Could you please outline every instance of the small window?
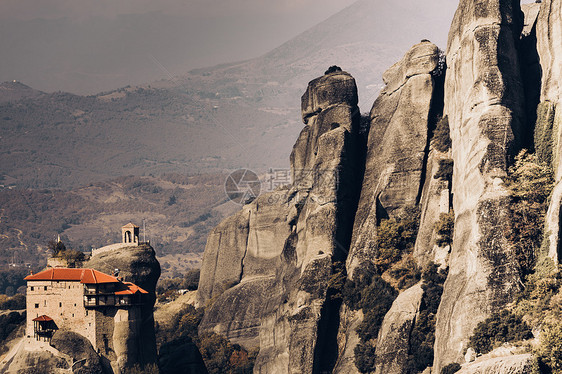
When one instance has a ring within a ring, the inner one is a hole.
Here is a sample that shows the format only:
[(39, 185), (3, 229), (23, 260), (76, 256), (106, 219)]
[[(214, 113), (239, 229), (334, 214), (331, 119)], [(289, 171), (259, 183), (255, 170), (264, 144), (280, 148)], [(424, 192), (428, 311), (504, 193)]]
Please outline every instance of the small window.
[[(85, 315), (88, 316), (88, 310), (86, 310)], [(91, 324), (90, 323), (90, 325), (91, 325)]]
[(72, 317), (74, 317), (74, 313), (72, 313)]
[(35, 308), (39, 308), (39, 304), (37, 303), (33, 306), (35, 306)]
[(44, 305), (46, 308), (47, 304), (47, 302), (45, 299), (44, 301)]
[(47, 286), (44, 286), (44, 290), (47, 291)]
[(59, 307), (62, 307), (62, 302), (59, 302)]
[(34, 291), (34, 287), (32, 285), (30, 288), (31, 291)]
[(75, 302), (74, 306), (76, 307), (77, 305)]

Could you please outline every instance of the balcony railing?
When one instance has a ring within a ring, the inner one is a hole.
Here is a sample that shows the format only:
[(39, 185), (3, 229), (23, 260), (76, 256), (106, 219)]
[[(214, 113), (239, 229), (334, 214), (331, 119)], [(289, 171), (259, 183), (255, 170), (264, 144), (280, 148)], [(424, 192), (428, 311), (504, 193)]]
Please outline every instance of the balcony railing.
[(109, 299), (105, 301), (97, 297), (89, 299), (91, 300), (85, 299), (84, 302), (84, 307), (96, 307), (119, 306), (129, 306), (142, 305), (142, 302), (134, 300), (130, 298), (116, 299)]

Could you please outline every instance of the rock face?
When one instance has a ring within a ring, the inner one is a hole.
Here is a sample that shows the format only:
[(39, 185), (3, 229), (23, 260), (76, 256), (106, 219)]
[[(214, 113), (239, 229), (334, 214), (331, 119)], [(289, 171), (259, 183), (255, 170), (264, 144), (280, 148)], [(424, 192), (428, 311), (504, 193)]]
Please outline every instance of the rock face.
[(379, 331), (379, 336), (377, 340), (376, 357), (376, 374), (397, 373), (403, 373), (407, 362), (410, 348), (410, 335), (419, 311), (423, 295), (423, 291), (421, 283), (405, 291), (399, 295), (386, 315)]
[(68, 331), (57, 331), (53, 336), (51, 342), (51, 346), (60, 352), (73, 358), (72, 372), (78, 374), (95, 374), (104, 372), (103, 368), (100, 362), (100, 358), (96, 353), (89, 340), (79, 334)]
[(540, 103), (537, 109), (537, 119), (535, 131), (535, 141), (537, 152), (542, 160), (551, 164), (555, 173), (556, 186), (552, 194), (545, 230), (549, 235), (549, 256), (558, 262), (560, 258), (560, 206), (562, 202), (562, 165), (560, 161), (562, 157), (562, 110), (560, 104), (560, 86), (562, 55), (559, 39), (562, 35), (562, 21), (561, 16), (562, 2), (558, 0), (546, 0), (542, 2), (536, 26), (536, 45), (542, 72)]
[[(448, 213), (448, 183), (426, 179), (435, 175), (439, 162), (448, 154), (430, 150), (430, 135), (443, 106), (443, 62), (438, 47), (425, 41), (416, 45), (384, 75), (386, 86), (373, 106), (367, 142), (358, 135), (358, 113), (355, 83), (350, 74), (334, 71), (312, 81), (302, 99), (302, 117), (306, 125), (296, 142), (291, 157), (291, 167), (294, 183), (290, 188), (263, 195), (220, 224), (209, 236), (205, 252), (198, 294), (200, 305), (209, 305), (199, 331), (216, 331), (247, 347), (261, 347), (254, 372), (316, 372), (329, 371), (350, 373), (358, 372), (354, 362), (354, 349), (359, 340), (355, 331), (362, 319), (362, 311), (353, 311), (332, 301), (326, 293), (334, 262), (346, 261), (347, 274), (351, 278), (355, 269), (366, 261), (373, 261), (376, 248), (376, 228), (381, 218), (392, 216), (401, 209), (418, 206), (421, 201), (441, 201), (444, 192), (446, 196), (444, 207), (425, 213), (427, 242), (419, 245), (419, 258), (424, 264), (433, 259), (433, 226), (443, 208)], [(401, 373), (407, 360), (410, 331), (417, 315), (423, 293), (420, 285), (403, 293), (385, 320), (380, 334), (377, 355), (382, 372)], [(394, 358), (400, 350), (401, 358)]]
[(541, 6), (536, 26), (537, 40), (537, 46), (542, 72), (542, 83), (541, 102), (549, 101), (556, 104), (560, 103), (560, 93), (562, 74), (559, 68), (562, 63), (562, 50), (559, 41), (562, 36), (562, 24), (561, 19), (562, 3), (558, 0), (543, 0)]
[(96, 374), (113, 373), (113, 371), (108, 371), (103, 367), (101, 358), (95, 351), (90, 342), (87, 338), (74, 332), (59, 330), (53, 334), (50, 344), (45, 342), (38, 342), (33, 339), (25, 338), (20, 341), (8, 354), (3, 361), (4, 366), (0, 366), (0, 371), (3, 373), (26, 374), (41, 373), (57, 373)]
[(113, 345), (116, 357), (116, 362), (112, 362), (112, 366), (122, 368), (138, 364), (142, 365), (156, 363), (157, 359), (156, 340), (154, 328), (153, 305), (154, 307), (156, 284), (160, 275), (160, 265), (156, 259), (154, 249), (147, 244), (138, 246), (124, 247), (96, 255), (83, 265), (84, 267), (91, 268), (110, 274), (116, 269), (120, 271), (119, 276), (125, 280), (134, 283), (149, 292), (149, 301), (140, 310), (138, 315), (133, 315), (124, 311), (118, 311), (114, 319)]
[(455, 229), (451, 257), (449, 263), (450, 268), (438, 314), (435, 348), (435, 371), (450, 362), (460, 362), (468, 339), (477, 323), (481, 321), (510, 301), (517, 290), (519, 281), (516, 264), (505, 238), (509, 217), (506, 206), (508, 195), (501, 178), (506, 176), (508, 161), (520, 144), (519, 136), (524, 123), (524, 99), (516, 46), (522, 27), (522, 16), (518, 1), (482, 1), (462, 0), (455, 15), (449, 37), (447, 52), (448, 69), (445, 86), (445, 112), (448, 116), (451, 130), (452, 154), (454, 162), (453, 189), (455, 216)]
[(25, 344), (23, 342), (13, 349), (15, 349), (14, 355), (1, 369), (2, 373), (11, 374), (23, 374), (46, 373), (62, 374), (71, 372), (72, 358), (63, 354), (55, 349), (45, 344), (39, 346), (35, 345)]
[(533, 373), (533, 359), (532, 354), (528, 353), (529, 354), (523, 354), (499, 357), (482, 359), (469, 364), (464, 365), (460, 371), (457, 371), (457, 374), (529, 374)]
[(441, 214), (445, 214), (449, 213), (451, 205), (451, 195), (450, 193), (451, 185), (450, 181), (445, 178), (438, 177), (437, 173), (439, 172), (441, 162), (448, 160), (450, 151), (442, 152), (431, 146), (426, 168), (426, 178), (421, 197), (419, 206), (421, 211), (420, 223), (414, 251), (414, 258), (421, 264), (426, 264), (431, 261), (434, 262), (444, 268), (448, 267), (448, 258), (450, 250), (450, 246), (442, 247), (437, 244), (437, 235), (435, 231), (435, 225), (439, 221)]
[(433, 43), (423, 42), (413, 46), (403, 58), (384, 73), (383, 78), (386, 85), (372, 107), (370, 116), (371, 120), (362, 190), (354, 225), (351, 250), (347, 262), (347, 274), (351, 277), (355, 268), (365, 261), (372, 261), (376, 245), (376, 227), (379, 219), (390, 216), (399, 208), (416, 206), (420, 200), (426, 172), (426, 164), (429, 151), (429, 124), (433, 119), (434, 112), (439, 110), (439, 92), (433, 73), (439, 69), (439, 50)]
[(262, 195), (234, 216), (227, 219), (210, 234), (204, 256), (198, 295), (200, 305), (208, 305), (199, 333), (214, 330), (249, 348), (260, 346), (260, 351), (254, 369), (256, 373), (276, 373), (329, 371), (335, 364), (337, 346), (336, 337), (339, 305), (334, 305), (327, 296), (328, 285), (334, 262), (344, 260), (349, 243), (362, 170), (358, 159), (361, 142), (358, 134), (359, 114), (355, 81), (349, 74), (337, 69), (311, 82), (302, 100), (303, 119), (306, 125), (296, 143), (291, 156), (291, 170), (294, 182), (290, 187)]
[[(437, 194), (440, 200), (441, 187), (437, 187), (440, 181), (427, 179), (437, 171), (437, 166), (428, 171), (427, 165), (436, 165), (438, 157), (432, 157), (436, 162), (428, 162), (430, 151), (430, 134), (436, 118), (442, 109), (442, 81), (439, 49), (433, 43), (425, 41), (413, 46), (404, 57), (385, 72), (383, 78), (386, 85), (372, 107), (365, 161), (365, 170), (360, 199), (355, 219), (349, 255), (346, 264), (348, 277), (352, 280), (355, 269), (373, 261), (377, 253), (377, 226), (381, 218), (391, 217), (402, 208), (419, 206), (421, 200), (430, 200)], [(401, 373), (407, 357), (409, 333), (392, 334), (388, 328), (379, 337), (377, 345), (378, 368), (390, 373)], [(353, 349), (358, 342), (356, 331), (357, 323), (341, 326), (340, 341), (347, 342), (340, 353), (338, 372), (358, 372), (355, 365), (343, 365), (354, 362)], [(428, 237), (426, 245), (419, 245), (420, 250), (415, 252), (420, 264), (426, 264), (432, 256), (432, 240), (434, 223), (429, 214), (422, 214), (426, 224), (420, 227)], [(414, 318), (417, 310), (412, 313), (396, 308), (385, 326)], [(361, 321), (361, 313), (342, 308), (340, 321)], [(406, 348), (406, 355), (393, 362), (390, 351)], [(417, 302), (418, 307), (421, 300), (421, 293)], [(409, 295), (400, 300), (410, 299)], [(437, 219), (440, 212), (437, 207)], [(404, 303), (397, 301), (399, 306)]]
[[(330, 298), (329, 287), (336, 263), (345, 262), (347, 280), (353, 280), (359, 269), (373, 269), (391, 283), (393, 268), (376, 261), (383, 230), (377, 232), (383, 218), (396, 218), (395, 225), (410, 208), (419, 208), (420, 218), (414, 249), (399, 260), (400, 271), (410, 274), (432, 262), (449, 271), (441, 293), (442, 276), (424, 281), (432, 301), (429, 313), (421, 284), (400, 292), (384, 318), (377, 337), (360, 346), (362, 352), (374, 352), (375, 373), (407, 373), (412, 364), (430, 364), (431, 357), (418, 357), (433, 344), (433, 324), (438, 297), (442, 294), (436, 317), (433, 372), (438, 374), (447, 364), (464, 362), (468, 341), (478, 323), (506, 307), (521, 287), (520, 267), (508, 238), (513, 218), (509, 209), (512, 198), (504, 183), (513, 158), (523, 148), (534, 149), (540, 160), (552, 164), (557, 178), (546, 221), (548, 255), (558, 263), (560, 256), (560, 208), (562, 204), (562, 136), (560, 94), (562, 55), (562, 0), (545, 0), (541, 3), (522, 5), (516, 0), (461, 0), (449, 33), (446, 67), (439, 49), (427, 40), (415, 45), (383, 75), (385, 86), (373, 106), (368, 120), (358, 129), (356, 85), (350, 75), (336, 69), (311, 82), (302, 100), (302, 117), (306, 125), (298, 138), (291, 156), (293, 185), (262, 196), (225, 221), (210, 234), (205, 254), (199, 292), (199, 304), (209, 305), (199, 332), (215, 330), (246, 346), (261, 348), (254, 370), (259, 373), (318, 372), (357, 373), (353, 353), (360, 341), (357, 331), (364, 318), (363, 310), (355, 311)], [(468, 351), (469, 361), (459, 373), (528, 373), (532, 362), (525, 350), (498, 356), (475, 357), (475, 351)], [(441, 218), (451, 218), (454, 209), (454, 231), (451, 247), (436, 230)], [(426, 329), (421, 350), (412, 349), (412, 327), (418, 340), (418, 330)], [(318, 172), (335, 171), (337, 183), (320, 183)], [(442, 125), (447, 117), (452, 146), (443, 146)], [(416, 325), (421, 309), (428, 318)], [(373, 365), (363, 353), (362, 365)], [(396, 290), (403, 286), (387, 283)]]

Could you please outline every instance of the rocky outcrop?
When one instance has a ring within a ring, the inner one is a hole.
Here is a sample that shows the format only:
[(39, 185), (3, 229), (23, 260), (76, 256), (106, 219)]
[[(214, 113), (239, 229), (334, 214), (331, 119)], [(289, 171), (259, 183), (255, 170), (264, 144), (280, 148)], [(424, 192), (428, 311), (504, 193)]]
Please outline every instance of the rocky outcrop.
[(434, 74), (439, 68), (439, 49), (431, 42), (423, 42), (413, 46), (402, 59), (386, 71), (382, 78), (386, 85), (372, 107), (370, 116), (371, 120), (366, 158), (365, 171), (360, 200), (354, 224), (352, 244), (347, 263), (348, 276), (352, 277), (355, 268), (365, 261), (372, 261), (375, 255), (376, 243), (376, 226), (381, 218), (390, 216), (399, 208), (416, 206), (419, 202), (426, 175), (426, 165), (429, 149), (428, 138), (432, 116), (439, 105), (435, 99), (438, 90)]
[(112, 373), (113, 371), (107, 370), (103, 367), (101, 358), (95, 351), (90, 342), (87, 338), (79, 334), (69, 331), (59, 330), (54, 333), (50, 343), (42, 342), (38, 342), (33, 339), (25, 338), (12, 348), (0, 366), (0, 371), (3, 373), (25, 374), (40, 373), (55, 373), (96, 374)]
[[(463, 362), (469, 339), (478, 323), (510, 304), (521, 285), (520, 268), (508, 236), (512, 227), (510, 207), (513, 198), (504, 183), (514, 156), (521, 148), (535, 149), (538, 158), (553, 165), (557, 182), (546, 219), (549, 256), (558, 262), (560, 255), (560, 208), (562, 204), (562, 134), (559, 84), (562, 29), (562, 0), (546, 0), (541, 3), (522, 5), (516, 0), (460, 1), (448, 39), (446, 73), (442, 55), (436, 46), (426, 40), (416, 45), (383, 75), (385, 86), (371, 109), (366, 140), (357, 135), (355, 82), (348, 74), (335, 70), (312, 82), (302, 100), (303, 129), (290, 156), (294, 183), (290, 188), (262, 196), (222, 223), (210, 236), (206, 251), (199, 294), (200, 302), (209, 305), (201, 329), (218, 331), (247, 346), (260, 346), (255, 372), (320, 372), (357, 373), (353, 351), (360, 341), (357, 332), (364, 314), (330, 299), (328, 291), (335, 262), (345, 262), (348, 282), (363, 266), (377, 272), (396, 289), (403, 287), (389, 274), (398, 268), (418, 281), (416, 271), (433, 261), (449, 272), (441, 294), (442, 275), (426, 283), (432, 309), (429, 313), (420, 284), (401, 292), (384, 318), (377, 337), (366, 342), (365, 349), (375, 349), (375, 373), (405, 373), (412, 364), (430, 365), (431, 357), (420, 357), (433, 344), (433, 324), (439, 296), (443, 295), (436, 315), (433, 372), (439, 373), (446, 364)], [(384, 218), (397, 218), (398, 222), (409, 208), (419, 208), (420, 218), (414, 249), (399, 265), (377, 262), (379, 226)], [(497, 356), (470, 357), (460, 373), (527, 373), (532, 359), (525, 350)], [(454, 210), (454, 231), (452, 246), (437, 233), (437, 224)], [(452, 147), (439, 145), (436, 121), (447, 118)], [(319, 184), (317, 171), (337, 170), (337, 191), (332, 184)], [(423, 338), (423, 353), (411, 345), (412, 328), (417, 338)], [(429, 317), (416, 325), (421, 309)]]
[(24, 339), (21, 343), (14, 347), (10, 354), (13, 355), (4, 366), (0, 367), (2, 373), (11, 374), (29, 374), (42, 373), (65, 374), (71, 372), (72, 358), (60, 352), (46, 344), (32, 344)]
[(399, 295), (386, 315), (378, 334), (376, 353), (376, 374), (403, 373), (406, 366), (410, 349), (410, 334), (418, 315), (424, 291), (422, 290), (421, 283), (405, 291)]
[(358, 149), (361, 144), (358, 134), (359, 114), (355, 81), (350, 75), (336, 68), (311, 83), (302, 99), (303, 120), (306, 125), (295, 144), (291, 157), (291, 170), (294, 182), (289, 188), (262, 195), (234, 216), (224, 221), (210, 234), (204, 256), (198, 295), (199, 303), (208, 306), (199, 333), (214, 330), (249, 348), (259, 345), (260, 351), (253, 370), (258, 373), (310, 372), (331, 370), (335, 363), (337, 346), (336, 337), (339, 305), (326, 296), (334, 262), (344, 260), (349, 243), (361, 175)]
[(63, 354), (70, 356), (72, 359), (72, 372), (76, 374), (96, 374), (103, 373), (104, 371), (100, 361), (100, 357), (96, 353), (89, 340), (82, 335), (69, 331), (57, 331), (53, 336), (51, 340), (51, 346)]
[(510, 250), (505, 236), (508, 231), (509, 214), (507, 210), (508, 194), (502, 180), (506, 175), (509, 159), (521, 144), (520, 137), (525, 122), (523, 89), (518, 61), (517, 44), (523, 23), (518, 1), (506, 0), (482, 1), (462, 0), (453, 20), (448, 42), (447, 55), (448, 70), (445, 85), (445, 110), (450, 122), (454, 165), (453, 186), (453, 202), (455, 213), (455, 228), (452, 251), (449, 263), (450, 268), (438, 313), (435, 348), (435, 368), (438, 372), (444, 364), (460, 361), (468, 339), (477, 323), (481, 321), (510, 301), (518, 290), (519, 280), (516, 262)]
[(426, 168), (426, 178), (419, 205), (421, 212), (419, 228), (414, 251), (414, 257), (421, 266), (430, 262), (434, 262), (444, 268), (448, 267), (448, 258), (450, 250), (450, 246), (441, 246), (437, 244), (437, 234), (435, 228), (437, 223), (440, 219), (441, 215), (449, 213), (452, 204), (451, 199), (451, 181), (446, 177), (440, 177), (438, 174), (442, 162), (448, 160), (450, 156), (449, 151), (445, 152), (441, 152), (432, 146), (429, 155)]
[(522, 354), (499, 357), (488, 358), (488, 357), (483, 358), (471, 363), (463, 365), (461, 370), (457, 371), (457, 374), (529, 374), (534, 373), (534, 360), (532, 354), (526, 353), (527, 354)]
[(536, 26), (537, 40), (537, 46), (542, 72), (541, 97), (541, 102), (547, 101), (558, 104), (560, 101), (560, 91), (562, 79), (562, 73), (559, 68), (562, 63), (562, 50), (559, 41), (562, 36), (562, 24), (561, 20), (562, 2), (559, 0), (543, 0), (541, 6)]
[[(422, 190), (426, 200), (435, 195), (428, 192), (436, 182), (427, 180), (427, 168), (429, 152), (429, 136), (435, 120), (442, 108), (442, 82), (439, 69), (443, 67), (439, 50), (434, 44), (426, 41), (413, 46), (403, 58), (385, 72), (383, 78), (386, 85), (372, 107), (370, 115), (370, 123), (365, 160), (365, 170), (360, 199), (355, 219), (350, 250), (346, 263), (348, 277), (352, 280), (355, 269), (367, 262), (373, 262), (376, 256), (377, 227), (380, 219), (391, 216), (401, 208), (417, 206), (422, 199)], [(355, 330), (362, 319), (361, 312), (342, 308), (340, 321), (354, 321), (340, 326), (339, 338), (340, 344), (337, 372), (358, 373), (354, 364), (354, 348), (359, 341)], [(400, 362), (391, 364), (390, 351), (392, 346), (408, 347), (408, 335), (395, 336), (386, 329), (378, 338), (383, 342), (377, 350), (380, 367), (399, 373), (408, 357), (399, 358)], [(407, 312), (395, 308), (390, 324), (400, 320), (408, 320), (411, 315)], [(424, 247), (419, 252), (418, 260), (427, 261), (431, 255), (421, 256), (431, 251)], [(434, 224), (426, 218), (428, 235), (431, 239)]]
[(119, 310), (114, 318), (113, 343), (116, 359), (112, 366), (122, 368), (137, 364), (141, 365), (157, 363), (156, 338), (154, 328), (153, 305), (154, 307), (156, 284), (160, 275), (160, 266), (153, 249), (150, 245), (145, 244), (138, 246), (121, 247), (112, 251), (104, 252), (94, 256), (84, 264), (84, 267), (95, 269), (108, 274), (113, 274), (115, 269), (119, 269), (119, 276), (125, 281), (132, 282), (149, 292), (147, 303), (137, 312), (133, 311)]
[(541, 5), (536, 27), (536, 45), (542, 71), (540, 103), (537, 109), (537, 119), (535, 131), (535, 144), (538, 154), (542, 161), (550, 163), (554, 169), (556, 185), (552, 195), (547, 217), (545, 230), (548, 235), (548, 254), (557, 264), (560, 259), (560, 207), (562, 203), (562, 165), (560, 161), (562, 157), (562, 115), (560, 91), (562, 52), (559, 41), (562, 36), (562, 22), (561, 18), (562, 2), (558, 0), (544, 0)]
[(333, 373), (346, 373), (350, 374), (359, 372), (355, 364), (354, 349), (361, 342), (357, 330), (364, 317), (361, 310), (353, 311), (344, 304), (343, 303), (340, 314), (340, 324), (338, 334), (338, 358)]

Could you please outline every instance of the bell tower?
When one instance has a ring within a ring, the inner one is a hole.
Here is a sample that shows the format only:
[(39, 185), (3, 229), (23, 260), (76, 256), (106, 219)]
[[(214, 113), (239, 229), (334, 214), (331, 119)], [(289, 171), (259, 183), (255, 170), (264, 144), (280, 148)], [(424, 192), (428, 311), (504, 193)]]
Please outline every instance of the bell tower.
[(128, 224), (122, 227), (122, 242), (125, 244), (139, 245), (139, 226), (137, 226), (132, 223), (128, 223)]

